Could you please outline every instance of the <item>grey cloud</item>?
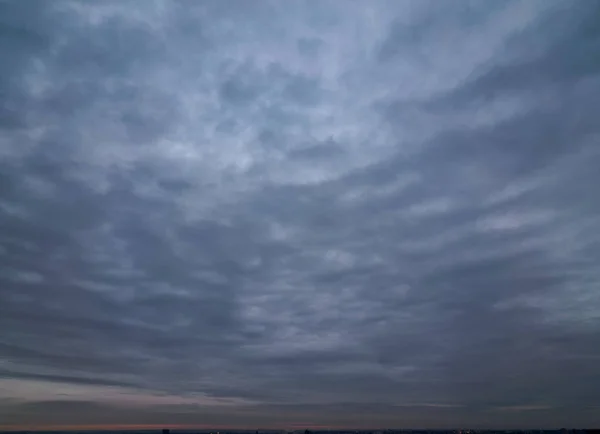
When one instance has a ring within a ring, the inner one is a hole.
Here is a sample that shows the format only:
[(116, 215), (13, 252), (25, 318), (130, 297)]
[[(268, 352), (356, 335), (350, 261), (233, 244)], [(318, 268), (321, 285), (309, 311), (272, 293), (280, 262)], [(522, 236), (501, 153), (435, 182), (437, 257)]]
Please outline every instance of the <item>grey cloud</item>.
[(322, 43), (323, 42), (319, 40), (314, 38), (302, 38), (298, 40), (297, 46), (300, 53), (309, 57), (312, 57), (317, 54)]
[[(597, 5), (591, 4), (576, 5), (572, 8), (565, 8), (565, 4), (555, 3), (550, 9), (551, 13), (541, 16), (540, 30), (549, 32), (557, 28), (565, 29), (564, 33), (553, 31), (554, 35), (548, 35), (549, 42), (540, 48), (541, 53), (526, 55), (507, 64), (491, 64), (472, 81), (449, 97), (453, 104), (467, 103), (476, 100), (485, 101), (500, 95), (504, 95), (514, 92), (534, 92), (541, 88), (551, 92), (562, 90), (567, 83), (571, 85), (587, 78), (592, 78), (597, 75), (599, 64), (590, 54), (596, 51), (600, 40), (597, 23), (598, 9)], [(525, 38), (515, 40), (514, 44), (531, 45), (530, 39), (536, 41), (535, 35), (527, 34)], [(564, 61), (568, 56), (569, 62)]]
[(597, 423), (598, 358), (598, 220), (597, 71), (590, 59), (597, 40), (593, 24), (594, 4), (506, 2), (498, 6), (468, 2), (438, 8), (431, 2), (376, 2), (358, 7), (339, 2), (263, 2), (251, 9), (246, 2), (151, 2), (7, 2), (1, 3), (0, 45), (10, 58), (0, 69), (0, 411), (6, 424), (168, 424), (296, 426), (306, 424), (372, 426), (547, 426)]
[(33, 373), (23, 373), (6, 370), (8, 371), (0, 371), (0, 378), (20, 379), (29, 380), (37, 380), (48, 381), (52, 383), (59, 384), (63, 383), (79, 385), (106, 386), (117, 386), (121, 387), (124, 386), (129, 387), (134, 385), (124, 382), (106, 380), (64, 375), (39, 374)]

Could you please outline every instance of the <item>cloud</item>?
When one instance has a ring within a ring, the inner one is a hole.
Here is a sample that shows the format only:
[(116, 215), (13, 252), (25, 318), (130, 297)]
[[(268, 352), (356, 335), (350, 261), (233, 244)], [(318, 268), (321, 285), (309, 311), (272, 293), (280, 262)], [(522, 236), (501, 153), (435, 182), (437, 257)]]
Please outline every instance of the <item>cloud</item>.
[(153, 424), (263, 426), (493, 426), (588, 425), (599, 422), (590, 407), (597, 404), (599, 344), (598, 242), (600, 206), (598, 200), (598, 90), (596, 4), (553, 1), (507, 2), (495, 5), (467, 1), (442, 7), (429, 1), (380, 1), (358, 5), (336, 1), (276, 3), (151, 1), (141, 7), (128, 2), (30, 1), (0, 3), (0, 45), (8, 60), (0, 69), (0, 412), (7, 425)]

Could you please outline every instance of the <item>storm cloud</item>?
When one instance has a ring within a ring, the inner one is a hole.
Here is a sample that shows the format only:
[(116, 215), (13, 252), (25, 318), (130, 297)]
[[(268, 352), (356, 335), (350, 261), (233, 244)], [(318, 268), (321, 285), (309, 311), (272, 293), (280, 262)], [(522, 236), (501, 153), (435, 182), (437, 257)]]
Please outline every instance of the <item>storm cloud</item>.
[(11, 0), (0, 2), (0, 412), (1, 428), (29, 426), (174, 424), (216, 426), (554, 427), (600, 425), (600, 169), (600, 3), (545, 0), (488, 2), (382, 1), (61, 1)]

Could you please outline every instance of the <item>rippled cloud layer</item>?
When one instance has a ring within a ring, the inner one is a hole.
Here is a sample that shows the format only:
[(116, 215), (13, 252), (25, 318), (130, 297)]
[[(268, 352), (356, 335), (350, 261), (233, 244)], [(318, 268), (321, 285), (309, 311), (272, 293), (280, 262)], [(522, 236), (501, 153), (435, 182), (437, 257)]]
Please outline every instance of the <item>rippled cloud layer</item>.
[(599, 425), (600, 353), (600, 122), (600, 9), (597, 2), (537, 1), (472, 2), (398, 1), (56, 1), (0, 1), (0, 404), (0, 418), (5, 425), (176, 424), (247, 426), (533, 426)]

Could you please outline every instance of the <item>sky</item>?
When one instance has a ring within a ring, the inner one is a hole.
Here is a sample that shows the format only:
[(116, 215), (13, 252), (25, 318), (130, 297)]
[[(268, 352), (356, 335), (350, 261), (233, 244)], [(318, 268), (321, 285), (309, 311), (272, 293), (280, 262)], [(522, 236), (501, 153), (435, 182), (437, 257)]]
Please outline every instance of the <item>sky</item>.
[(108, 426), (300, 427), (551, 428), (600, 425), (600, 127), (600, 2), (593, 0), (466, 1), (394, 0), (66, 1), (0, 0), (0, 408), (0, 429), (24, 427)]

